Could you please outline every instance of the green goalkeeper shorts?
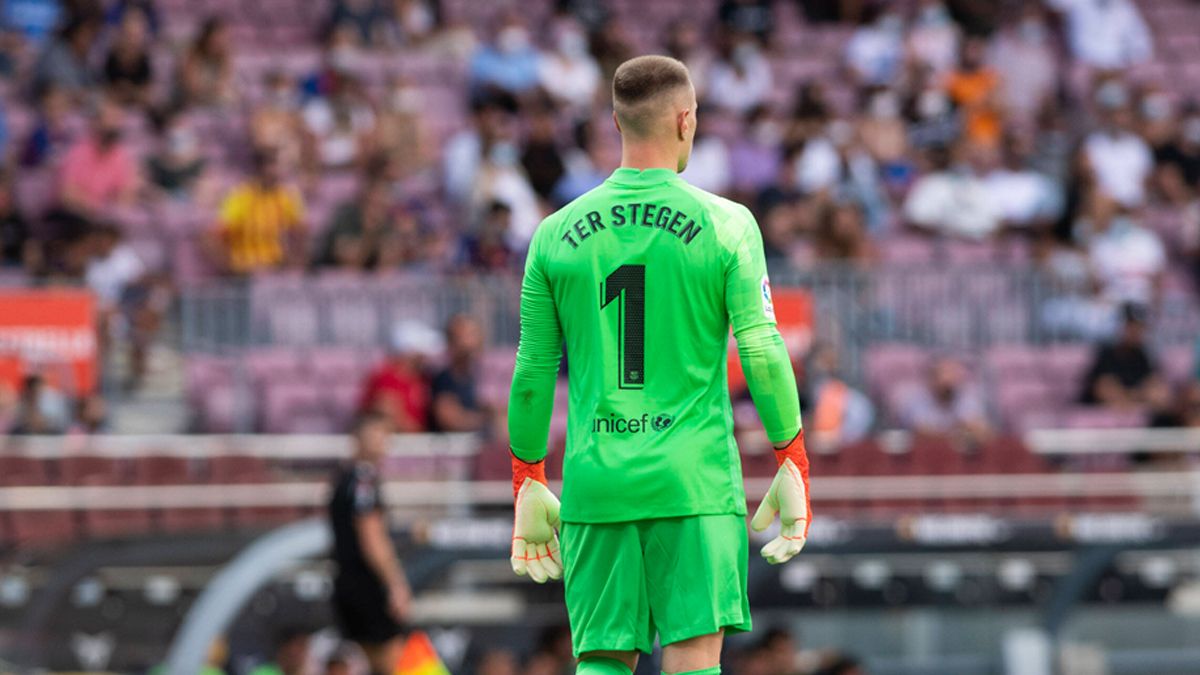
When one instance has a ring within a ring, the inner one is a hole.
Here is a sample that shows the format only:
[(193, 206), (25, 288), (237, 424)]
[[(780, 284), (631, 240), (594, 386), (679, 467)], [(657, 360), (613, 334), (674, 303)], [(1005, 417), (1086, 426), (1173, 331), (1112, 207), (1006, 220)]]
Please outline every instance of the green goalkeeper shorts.
[(565, 596), (576, 656), (586, 652), (608, 650), (651, 652), (656, 634), (663, 645), (717, 632), (724, 628), (728, 633), (751, 630), (747, 585), (748, 537), (745, 517), (738, 515), (705, 515), (611, 523), (562, 523), (561, 547), (565, 568)]

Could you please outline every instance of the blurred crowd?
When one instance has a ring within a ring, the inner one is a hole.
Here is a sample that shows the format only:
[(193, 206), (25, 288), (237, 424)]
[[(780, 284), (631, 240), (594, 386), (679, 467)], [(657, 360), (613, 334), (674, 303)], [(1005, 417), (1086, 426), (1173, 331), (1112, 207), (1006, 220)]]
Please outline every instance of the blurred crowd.
[[(131, 213), (148, 205), (200, 214), (204, 275), (237, 279), (284, 270), (362, 273), (519, 274), (529, 236), (544, 215), (599, 184), (619, 162), (619, 140), (610, 120), (608, 81), (618, 63), (642, 50), (628, 23), (600, 0), (562, 0), (536, 25), (517, 5), (498, 5), (486, 28), (447, 18), (438, 0), (334, 0), (311, 39), (321, 45), (317, 64), (301, 77), (272, 67), (253, 83), (236, 73), (235, 58), (250, 47), (234, 39), (227, 17), (209, 16), (180, 44), (168, 43), (156, 0), (8, 0), (0, 59), (9, 106), (33, 111), (20, 137), (0, 126), (0, 264), (43, 284), (85, 284), (99, 298), (101, 346), (128, 351), (122, 385), (136, 390), (145, 375), (147, 354), (180, 281), (172, 265), (154, 264), (130, 239)], [(1133, 0), (951, 0), (796, 2), (790, 9), (809, 25), (841, 31), (827, 58), (838, 61), (836, 86), (825, 76), (783, 86), (779, 71), (804, 51), (776, 29), (784, 2), (723, 0), (709, 22), (680, 11), (652, 46), (687, 62), (698, 88), (700, 129), (685, 177), (694, 184), (750, 204), (760, 223), (770, 264), (803, 268), (822, 261), (862, 267), (891, 263), (900, 241), (969, 242), (997, 264), (1030, 262), (1056, 291), (1037, 319), (1057, 333), (1101, 344), (1078, 399), (1087, 405), (1148, 408), (1158, 421), (1197, 424), (1200, 384), (1166, 383), (1136, 327), (1161, 313), (1164, 284), (1200, 270), (1200, 105), (1159, 79), (1138, 74), (1155, 56), (1155, 38)], [(364, 405), (390, 407), (401, 429), (478, 428), (465, 364), (416, 384), (404, 359), (391, 359), (367, 386)], [(907, 427), (984, 437), (996, 426), (962, 362), (940, 359), (929, 368), (928, 391), (895, 416)], [(439, 110), (400, 69), (369, 85), (362, 64), (388, 53), (421, 54), (453, 64), (464, 72), (464, 123), (437, 133)], [(829, 375), (831, 355), (818, 351), (797, 356), (816, 415), (849, 432), (873, 426), (872, 401)], [(45, 209), (18, 203), (13, 176), (33, 170), (54, 176)], [(241, 138), (223, 139), (235, 148), (213, 155), (198, 120), (206, 115), (241, 120)], [(331, 181), (351, 187), (326, 205)]]

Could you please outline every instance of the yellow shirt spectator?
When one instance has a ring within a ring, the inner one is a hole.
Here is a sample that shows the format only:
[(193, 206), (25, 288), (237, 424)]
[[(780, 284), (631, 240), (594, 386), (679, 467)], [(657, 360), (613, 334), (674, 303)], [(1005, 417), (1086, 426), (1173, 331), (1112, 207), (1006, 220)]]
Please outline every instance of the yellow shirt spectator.
[(277, 267), (284, 262), (287, 238), (303, 227), (304, 207), (300, 194), (294, 189), (278, 184), (267, 187), (258, 182), (249, 182), (235, 189), (226, 199), (220, 209), (218, 233), (224, 245), (230, 272), (247, 273)]

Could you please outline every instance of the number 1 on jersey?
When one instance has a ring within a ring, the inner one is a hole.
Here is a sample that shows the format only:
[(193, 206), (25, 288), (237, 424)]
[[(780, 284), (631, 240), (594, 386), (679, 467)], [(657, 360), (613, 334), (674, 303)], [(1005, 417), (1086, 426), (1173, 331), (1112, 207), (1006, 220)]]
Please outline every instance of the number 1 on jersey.
[(645, 279), (645, 265), (626, 264), (619, 267), (608, 276), (602, 285), (602, 310), (618, 298), (619, 326), (618, 353), (619, 377), (619, 389), (642, 389), (644, 382)]

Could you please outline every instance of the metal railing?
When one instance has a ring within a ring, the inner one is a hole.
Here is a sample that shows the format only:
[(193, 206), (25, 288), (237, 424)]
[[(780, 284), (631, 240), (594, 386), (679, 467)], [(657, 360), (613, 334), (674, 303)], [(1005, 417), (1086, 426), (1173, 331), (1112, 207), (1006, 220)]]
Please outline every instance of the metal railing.
[[(805, 288), (813, 295), (816, 336), (839, 346), (848, 376), (859, 379), (864, 349), (879, 342), (901, 342), (968, 355), (995, 344), (1050, 344), (1082, 341), (1082, 336), (1043, 320), (1048, 303), (1071, 298), (1072, 290), (1058, 286), (1033, 267), (1012, 265), (940, 266), (870, 268), (841, 264), (823, 264), (804, 269), (784, 268), (771, 270), (774, 288)], [(183, 346), (188, 352), (229, 353), (248, 347), (271, 345), (310, 345), (385, 346), (394, 321), (416, 318), (438, 328), (454, 313), (469, 313), (482, 322), (493, 345), (515, 345), (519, 332), (519, 277), (471, 277), (407, 276), (351, 280), (345, 277), (273, 278), (205, 286), (184, 290), (181, 300)], [(1168, 295), (1156, 315), (1152, 335), (1158, 346), (1192, 343), (1200, 333), (1200, 309), (1191, 294)]]

